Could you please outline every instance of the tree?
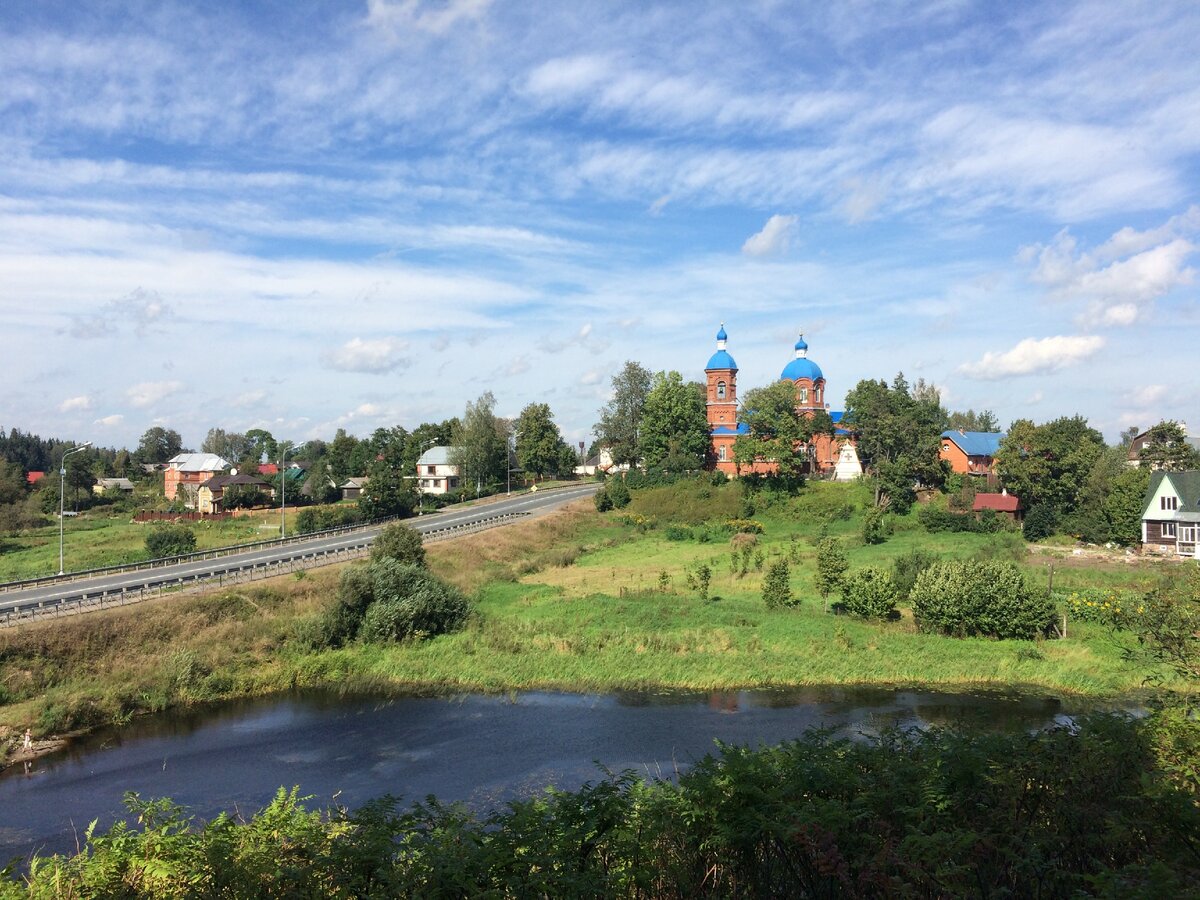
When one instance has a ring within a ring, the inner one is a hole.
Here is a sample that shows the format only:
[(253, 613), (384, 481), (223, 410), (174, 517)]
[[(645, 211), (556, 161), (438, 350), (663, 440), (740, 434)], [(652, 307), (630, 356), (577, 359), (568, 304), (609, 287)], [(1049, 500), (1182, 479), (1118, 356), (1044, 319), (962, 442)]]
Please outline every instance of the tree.
[(1187, 442), (1187, 434), (1181, 425), (1174, 421), (1163, 421), (1149, 429), (1139, 457), (1141, 465), (1153, 470), (1160, 469), (1175, 471), (1182, 471), (1200, 468), (1200, 453)]
[(685, 383), (679, 371), (655, 373), (645, 400), (640, 441), (641, 453), (648, 468), (661, 468), (667, 459), (671, 459), (673, 465), (691, 470), (702, 468), (709, 450), (710, 438), (704, 387), (696, 382)]
[(769, 565), (762, 587), (762, 594), (765, 605), (770, 609), (796, 605), (790, 588), (789, 567), (786, 560), (779, 560)]
[(953, 412), (949, 414), (946, 427), (953, 430), (983, 432), (1000, 432), (999, 422), (992, 411), (985, 409), (976, 413), (973, 409), (969, 409), (965, 412)]
[(268, 430), (256, 428), (250, 430), (244, 435), (248, 446), (247, 455), (257, 462), (268, 461), (277, 461), (278, 443)]
[(404, 516), (411, 514), (416, 502), (412, 480), (405, 480), (402, 465), (402, 445), (391, 446), (388, 451), (371, 462), (367, 470), (367, 481), (360, 494), (359, 505), (366, 517), (372, 519), (395, 515)]
[(828, 595), (839, 588), (849, 565), (848, 557), (842, 544), (838, 539), (830, 537), (820, 541), (817, 550), (816, 588), (826, 602)]
[(24, 502), (27, 492), (27, 481), (24, 473), (19, 465), (0, 459), (0, 505), (14, 504)]
[(531, 403), (522, 410), (516, 422), (516, 456), (518, 464), (526, 473), (531, 473), (540, 479), (546, 474), (561, 471), (564, 458), (564, 447), (569, 451), (553, 418), (549, 405), (544, 403)]
[(180, 453), (182, 448), (181, 438), (178, 432), (158, 426), (153, 426), (144, 432), (134, 455), (139, 462), (146, 463), (164, 463)]
[(1076, 511), (1088, 476), (1105, 449), (1103, 436), (1088, 425), (1085, 417), (1063, 417), (1039, 426), (1026, 419), (1015, 421), (1001, 442), (995, 458), (995, 466), (1001, 483), (1009, 492), (1019, 497), (1028, 509), (1043, 504), (1050, 506), (1056, 517), (1061, 518)]
[(1048, 629), (1055, 611), (1047, 591), (1030, 587), (1020, 567), (1012, 563), (983, 563), (971, 561), (936, 562), (919, 573), (910, 595), (915, 620), (920, 630), (960, 637), (977, 635), (1006, 639), (1033, 639)]
[(327, 459), (319, 458), (310, 465), (302, 492), (310, 497), (312, 502), (320, 504), (336, 502), (340, 497), (340, 491), (332, 481)]
[(834, 432), (833, 422), (825, 411), (810, 413), (797, 411), (794, 383), (787, 381), (778, 381), (766, 387), (753, 389), (742, 397), (739, 418), (749, 429), (749, 433), (738, 438), (734, 444), (734, 461), (738, 468), (752, 465), (756, 459), (764, 459), (776, 463), (779, 476), (790, 477), (803, 474), (809, 463), (807, 448), (816, 434), (823, 433), (833, 436)]
[(202, 452), (215, 454), (229, 461), (236, 463), (250, 456), (252, 452), (252, 442), (248, 440), (245, 434), (234, 432), (227, 432), (223, 429), (214, 427), (209, 430), (201, 447)]
[(612, 399), (600, 410), (600, 420), (593, 432), (609, 450), (616, 465), (637, 465), (641, 458), (641, 431), (644, 407), (651, 383), (650, 372), (635, 361), (627, 361), (621, 371), (612, 378)]
[(352, 455), (357, 448), (359, 443), (358, 439), (352, 435), (347, 434), (344, 428), (339, 428), (333, 440), (327, 447), (326, 455), (332, 477), (339, 486), (345, 483), (348, 478), (365, 474), (364, 470), (357, 470), (353, 468), (354, 462)]
[(1102, 511), (1109, 530), (1109, 539), (1126, 546), (1135, 546), (1141, 542), (1141, 518), (1150, 476), (1149, 470), (1143, 467), (1127, 467), (1111, 480), (1109, 491), (1103, 502)]
[(948, 475), (948, 466), (939, 458), (940, 436), (946, 425), (946, 415), (936, 388), (920, 380), (911, 392), (901, 372), (890, 387), (881, 381), (862, 380), (847, 394), (843, 424), (849, 425), (857, 434), (859, 456), (874, 484), (876, 506), (888, 505), (897, 513), (906, 513), (915, 499), (914, 484), (919, 482), (929, 486), (941, 486)]
[(507, 423), (502, 421), (494, 414), (495, 398), (491, 391), (483, 393), (475, 402), (468, 402), (463, 418), (454, 436), (450, 462), (459, 468), (460, 476), (466, 485), (474, 484), (478, 496), (483, 487), (504, 479), (508, 462)]

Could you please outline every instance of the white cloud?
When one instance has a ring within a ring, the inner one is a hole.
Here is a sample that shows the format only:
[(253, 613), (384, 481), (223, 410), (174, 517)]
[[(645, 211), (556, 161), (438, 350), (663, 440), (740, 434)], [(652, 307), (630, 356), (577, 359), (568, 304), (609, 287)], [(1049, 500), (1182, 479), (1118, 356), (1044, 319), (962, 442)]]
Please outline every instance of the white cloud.
[(590, 370), (582, 375), (580, 379), (580, 384), (589, 386), (601, 383), (604, 379), (603, 373), (598, 370)]
[(173, 314), (173, 310), (156, 291), (148, 291), (139, 287), (125, 296), (105, 303), (94, 313), (73, 315), (68, 331), (73, 337), (89, 339), (110, 337), (126, 326), (130, 326), (137, 336), (144, 337), (152, 327), (170, 318)]
[(82, 411), (90, 409), (92, 404), (90, 398), (85, 395), (65, 399), (58, 407), (60, 412)]
[(961, 365), (957, 371), (968, 377), (984, 380), (992, 380), (1015, 376), (1052, 372), (1077, 363), (1093, 355), (1104, 347), (1105, 339), (1098, 336), (1057, 336), (1039, 339), (1027, 338), (1008, 351), (997, 353), (988, 351), (977, 363)]
[(514, 376), (522, 374), (530, 370), (531, 365), (528, 359), (523, 356), (519, 356), (508, 363), (503, 370), (503, 374), (507, 376)]
[(124, 420), (124, 416), (119, 414), (113, 414), (95, 420), (95, 424), (107, 427), (114, 427), (120, 425)]
[(415, 29), (441, 35), (461, 20), (477, 20), (483, 16), (493, 0), (368, 0), (368, 23), (395, 31), (402, 29)]
[(381, 374), (409, 366), (412, 361), (404, 355), (409, 347), (409, 342), (393, 337), (369, 339), (353, 338), (338, 348), (327, 352), (324, 358), (328, 366), (339, 371)]
[(777, 255), (788, 248), (797, 220), (797, 216), (776, 214), (769, 218), (762, 230), (748, 238), (742, 246), (742, 253), (758, 257)]
[(253, 408), (259, 406), (267, 396), (266, 390), (256, 389), (233, 396), (234, 397), (228, 401), (231, 406), (239, 408)]
[(171, 380), (158, 382), (144, 382), (136, 384), (127, 389), (126, 395), (133, 406), (143, 408), (150, 406), (182, 390), (183, 385), (180, 381)]
[(1136, 407), (1152, 407), (1158, 405), (1168, 394), (1168, 386), (1157, 384), (1141, 386), (1134, 391), (1130, 398), (1132, 405)]

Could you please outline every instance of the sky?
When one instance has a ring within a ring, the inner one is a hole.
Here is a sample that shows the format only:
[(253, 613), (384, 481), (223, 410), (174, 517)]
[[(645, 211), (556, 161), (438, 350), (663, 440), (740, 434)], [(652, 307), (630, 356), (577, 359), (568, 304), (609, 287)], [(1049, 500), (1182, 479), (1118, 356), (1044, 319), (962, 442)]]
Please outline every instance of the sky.
[(633, 2), (577, 3), (489, 0), (34, 3), (0, 0), (0, 427), (130, 448), (154, 424), (176, 429), (196, 449), (210, 428), (261, 429), (294, 441), (444, 420), (490, 389), (500, 416), (545, 401), (570, 441), (586, 440), (625, 360), (699, 380), (723, 322), (743, 391), (778, 379), (802, 330), (835, 408), (859, 379), (922, 378), (938, 386), (948, 409), (991, 408), (1002, 422), (1081, 414), (1114, 441), (1122, 429), (1172, 418), (1200, 426), (1200, 289), (1197, 278), (1200, 204), (1200, 4), (1185, 2)]

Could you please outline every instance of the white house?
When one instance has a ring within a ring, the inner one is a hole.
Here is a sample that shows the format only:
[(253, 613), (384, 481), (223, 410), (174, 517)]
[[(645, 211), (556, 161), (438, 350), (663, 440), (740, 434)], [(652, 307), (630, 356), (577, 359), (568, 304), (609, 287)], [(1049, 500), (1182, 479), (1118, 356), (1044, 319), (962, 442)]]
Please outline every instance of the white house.
[(458, 489), (460, 477), (459, 467), (450, 463), (451, 447), (438, 445), (431, 447), (423, 453), (417, 462), (416, 485), (418, 493), (442, 495)]
[(1200, 471), (1173, 472), (1159, 470), (1152, 473), (1142, 517), (1142, 544), (1146, 550), (1200, 559)]

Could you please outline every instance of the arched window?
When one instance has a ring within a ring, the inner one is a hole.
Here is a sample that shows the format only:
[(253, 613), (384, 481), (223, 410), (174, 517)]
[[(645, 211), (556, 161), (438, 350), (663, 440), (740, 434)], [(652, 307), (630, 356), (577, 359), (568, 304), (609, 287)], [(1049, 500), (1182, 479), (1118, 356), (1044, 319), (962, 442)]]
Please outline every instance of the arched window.
[(803, 405), (807, 404), (808, 400), (808, 388), (802, 386), (799, 390), (799, 403)]
[(726, 382), (720, 380), (717, 384), (717, 399), (722, 400), (726, 399), (726, 393), (727, 389)]
[(724, 443), (718, 447), (718, 457), (720, 461), (727, 461), (727, 447)]

